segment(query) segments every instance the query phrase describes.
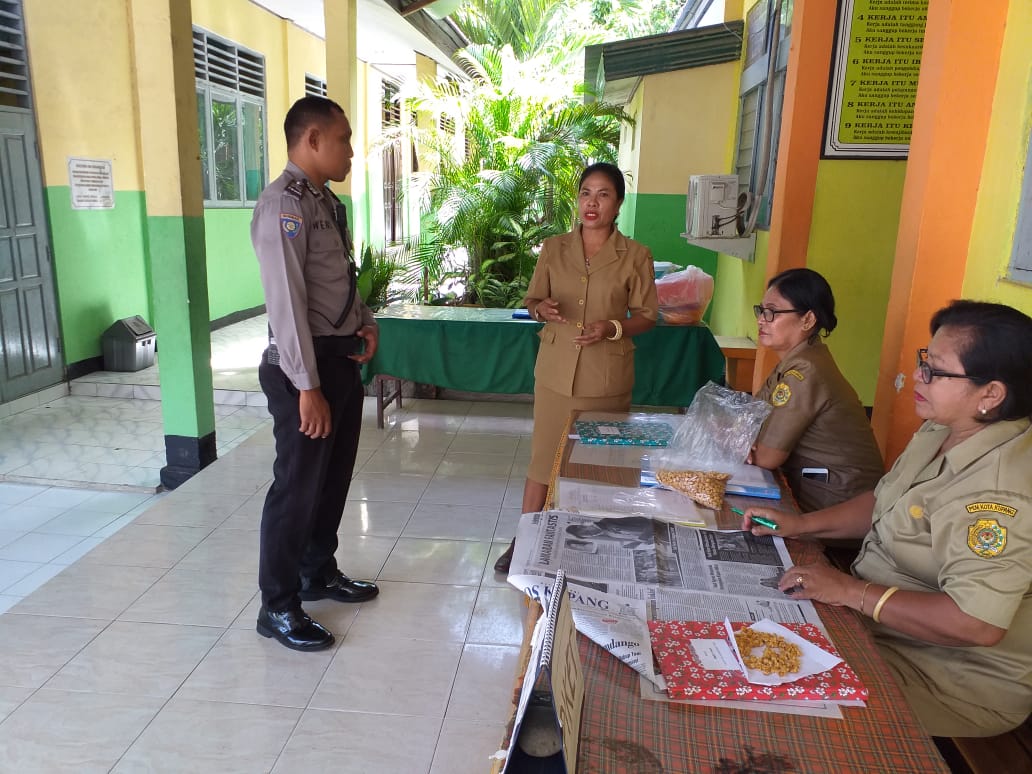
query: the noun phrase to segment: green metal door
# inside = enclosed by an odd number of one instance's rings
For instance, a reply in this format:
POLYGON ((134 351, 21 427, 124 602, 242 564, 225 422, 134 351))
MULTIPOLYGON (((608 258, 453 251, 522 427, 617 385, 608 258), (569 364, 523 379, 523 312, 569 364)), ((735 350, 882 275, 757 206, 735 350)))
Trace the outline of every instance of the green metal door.
POLYGON ((0 0, 0 402, 5 402, 61 381, 63 373, 60 350, 52 265, 42 190, 40 161, 38 156, 20 3, 0 0))

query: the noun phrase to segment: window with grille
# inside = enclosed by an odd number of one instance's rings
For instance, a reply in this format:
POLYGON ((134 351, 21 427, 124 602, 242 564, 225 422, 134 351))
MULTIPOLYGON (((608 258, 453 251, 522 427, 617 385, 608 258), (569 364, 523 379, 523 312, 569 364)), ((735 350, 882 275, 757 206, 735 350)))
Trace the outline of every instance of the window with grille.
POLYGON ((780 19, 773 19, 774 0, 760 0, 748 13, 745 65, 741 80, 739 124, 735 156, 735 170, 739 178, 740 189, 749 191, 759 198, 759 211, 756 223, 759 228, 770 228, 774 183, 789 46, 793 5, 792 0, 784 0, 780 19), (760 176, 758 167, 763 150, 762 117, 767 108, 772 111, 770 146, 764 191, 756 191, 760 176), (770 106, 764 104, 767 84, 768 56, 775 33, 780 41, 770 106))
MULTIPOLYGON (((454 135, 456 132, 456 122, 454 117, 443 114, 439 115, 438 124, 439 130, 454 135)), ((450 94, 457 95, 459 87, 457 79, 450 75, 445 75, 445 83, 450 94)))
POLYGON ((1030 137, 1021 195, 1019 203, 1017 225, 1014 236, 1014 242, 1008 274, 1009 278, 1020 282, 1032 284, 1032 139, 1030 137))
POLYGON ((28 66, 26 52, 24 25, 21 2, 8 0, 0 0, 0 106, 27 109, 31 107, 28 66))
MULTIPOLYGON (((382 150, 383 181, 384 231, 386 244, 395 244, 404 240, 403 217, 402 174, 402 145, 400 136, 396 135, 382 150)), ((382 123, 384 131, 401 127, 400 85, 385 78, 382 82, 382 123)))
POLYGON ((327 97, 327 81, 306 73, 305 78, 305 96, 312 96, 327 97))
POLYGON ((193 37, 198 116, 205 203, 212 206, 246 206, 254 203, 266 183, 265 64, 263 56, 194 26, 193 37))

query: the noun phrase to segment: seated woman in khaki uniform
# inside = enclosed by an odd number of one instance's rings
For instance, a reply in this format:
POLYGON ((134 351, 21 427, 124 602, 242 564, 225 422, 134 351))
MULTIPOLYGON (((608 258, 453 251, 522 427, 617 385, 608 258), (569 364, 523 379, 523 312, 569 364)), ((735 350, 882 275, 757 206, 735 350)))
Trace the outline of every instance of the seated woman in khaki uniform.
MULTIPOLYGON (((647 247, 622 235, 614 225, 626 190, 622 172, 613 164, 599 163, 587 167, 580 177, 577 207, 580 224, 569 233, 545 239, 524 302, 532 317, 546 323, 539 334, 541 342, 535 368, 534 418, 531 456, 522 503, 523 513, 538 511, 544 506, 553 464, 571 410, 629 411, 634 377, 634 345, 631 338, 653 328, 659 315, 652 254, 647 247)), ((512 543, 495 564, 496 572, 508 572, 514 547, 512 543)))
POLYGON ((760 508, 748 509, 742 524, 758 536, 773 532, 751 521, 752 514, 772 519, 783 537, 865 538, 849 574, 820 563, 787 570, 779 586, 796 597, 852 608, 871 618, 875 642, 925 729, 936 736, 992 736, 1017 728, 1032 711, 1032 418, 1032 318, 1005 305, 957 300, 933 316, 929 347, 919 350, 913 390, 917 414, 926 421, 876 489, 834 507, 801 517, 760 508))
POLYGON ((832 332, 837 325, 832 290, 823 276, 809 269, 790 269, 771 278, 761 304, 754 307, 758 326, 758 342, 777 353, 781 360, 756 395, 774 407, 757 439, 751 462, 767 469, 781 468, 802 510, 807 512, 834 505, 873 488, 885 470, 867 415, 856 392, 840 372, 822 339, 832 332))

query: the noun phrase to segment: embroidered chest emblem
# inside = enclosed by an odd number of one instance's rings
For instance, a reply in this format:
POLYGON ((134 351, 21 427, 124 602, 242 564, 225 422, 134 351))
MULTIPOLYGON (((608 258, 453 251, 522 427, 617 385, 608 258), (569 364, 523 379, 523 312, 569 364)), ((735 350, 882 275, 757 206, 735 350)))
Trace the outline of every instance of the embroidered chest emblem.
POLYGON ((300 232, 303 221, 303 217, 287 213, 280 213, 280 221, 282 230, 288 239, 294 239, 300 232))
POLYGON ((908 512, 911 517, 915 519, 920 519, 924 517, 925 511, 923 507, 915 504, 908 507, 908 512))
POLYGON ((991 558, 1000 555, 1006 546, 1007 538, 1007 529, 999 524, 996 519, 979 519, 968 528, 968 546, 975 554, 983 558, 991 558))
POLYGON ((781 381, 775 388, 771 396, 771 402, 774 407, 781 407, 786 405, 791 397, 791 391, 787 383, 781 381))

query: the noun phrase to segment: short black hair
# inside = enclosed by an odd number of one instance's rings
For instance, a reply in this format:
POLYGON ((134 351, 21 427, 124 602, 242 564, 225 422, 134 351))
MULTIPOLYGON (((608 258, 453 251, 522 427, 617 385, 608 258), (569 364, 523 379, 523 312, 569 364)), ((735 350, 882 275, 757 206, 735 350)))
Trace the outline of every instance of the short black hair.
POLYGON ((813 312, 816 319, 816 324, 813 339, 820 335, 827 336, 837 327, 837 318, 835 314, 835 302, 832 290, 826 279, 816 271, 806 268, 795 268, 783 271, 771 278, 767 285, 768 289, 775 288, 799 313, 813 312))
POLYGON ((583 186, 586 179, 591 175, 595 173, 601 173, 607 176, 610 180, 615 188, 618 200, 622 202, 625 197, 625 182, 623 173, 618 167, 612 164, 604 162, 597 162, 586 167, 582 173, 579 180, 578 189, 583 186))
POLYGON ((306 130, 312 125, 317 123, 323 125, 333 120, 338 114, 345 115, 343 108, 333 100, 318 96, 306 96, 297 100, 287 112, 284 122, 284 131, 288 149, 292 148, 301 138, 306 130))
POLYGON ((1032 416, 1032 318, 1022 312, 1003 304, 968 300, 954 300, 947 306, 937 311, 931 319, 930 330, 933 337, 940 328, 947 327, 955 330, 959 335, 961 350, 958 355, 965 372, 977 384, 986 384, 991 381, 998 381, 1005 385, 1007 394, 1002 403, 984 417, 976 417, 981 421, 1014 420, 1032 416))

